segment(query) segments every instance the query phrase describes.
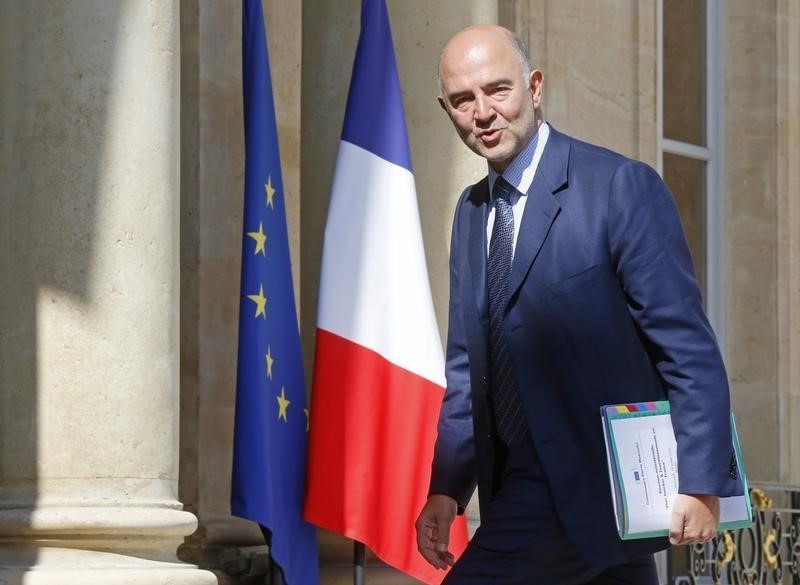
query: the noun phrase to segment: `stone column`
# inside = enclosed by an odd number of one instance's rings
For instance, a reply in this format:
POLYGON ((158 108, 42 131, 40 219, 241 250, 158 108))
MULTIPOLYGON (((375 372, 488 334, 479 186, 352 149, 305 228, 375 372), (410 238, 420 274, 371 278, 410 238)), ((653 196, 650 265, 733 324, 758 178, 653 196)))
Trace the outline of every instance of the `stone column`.
POLYGON ((216 584, 213 575, 177 561, 175 552, 183 537, 196 529, 196 520, 177 500, 178 450, 178 275, 179 132, 178 1, 37 0, 4 5, 0 27, 0 162, 0 280, 0 584, 216 584))

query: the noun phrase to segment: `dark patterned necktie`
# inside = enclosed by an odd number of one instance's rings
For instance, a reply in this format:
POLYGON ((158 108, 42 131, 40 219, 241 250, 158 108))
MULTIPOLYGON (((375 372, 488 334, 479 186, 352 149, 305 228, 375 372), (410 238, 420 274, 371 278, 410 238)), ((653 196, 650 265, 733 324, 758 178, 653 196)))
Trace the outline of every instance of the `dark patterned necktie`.
POLYGON ((513 446, 519 443, 527 429, 527 423, 523 410, 509 350, 502 326, 505 309, 508 299, 508 283, 512 268, 514 232, 514 218, 510 200, 514 189, 503 177, 497 177, 492 192, 495 209, 495 214, 488 256, 487 276, 489 305, 489 332, 490 368, 491 380, 490 391, 496 429, 499 437, 507 446, 513 446))

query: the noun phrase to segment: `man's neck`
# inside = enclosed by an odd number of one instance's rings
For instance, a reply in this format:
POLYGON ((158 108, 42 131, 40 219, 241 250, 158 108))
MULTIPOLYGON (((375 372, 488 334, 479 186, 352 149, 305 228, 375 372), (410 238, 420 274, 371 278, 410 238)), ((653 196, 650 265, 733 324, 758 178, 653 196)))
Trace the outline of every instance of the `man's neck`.
POLYGON ((549 133, 549 127, 544 121, 529 140, 525 146, 508 164, 503 166, 502 172, 498 172, 496 166, 489 166, 489 187, 493 187, 495 179, 501 175, 521 193, 526 193, 531 184, 548 139, 549 133))
POLYGON ((542 117, 537 114, 535 120, 533 132, 522 142, 523 147, 510 157, 501 161, 487 161, 488 165, 499 175, 502 175, 503 173, 513 162, 528 146, 535 137, 544 121, 542 117))

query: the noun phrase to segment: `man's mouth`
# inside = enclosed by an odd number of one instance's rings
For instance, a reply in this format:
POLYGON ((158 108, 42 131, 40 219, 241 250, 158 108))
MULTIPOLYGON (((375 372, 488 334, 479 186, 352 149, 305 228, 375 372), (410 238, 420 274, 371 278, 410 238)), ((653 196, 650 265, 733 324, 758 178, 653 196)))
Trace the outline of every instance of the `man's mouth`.
POLYGON ((485 144, 490 144, 494 143, 498 141, 504 128, 493 128, 493 129, 482 131, 478 134, 479 139, 485 144))

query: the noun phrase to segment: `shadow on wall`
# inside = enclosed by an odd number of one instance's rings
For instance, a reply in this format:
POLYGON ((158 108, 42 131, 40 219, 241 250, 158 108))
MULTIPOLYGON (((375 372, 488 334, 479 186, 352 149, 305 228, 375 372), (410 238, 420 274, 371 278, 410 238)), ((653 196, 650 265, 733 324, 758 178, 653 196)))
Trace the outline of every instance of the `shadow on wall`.
MULTIPOLYGON (((180 379, 179 500, 185 504, 185 508, 199 517, 198 409, 199 347, 198 331, 199 317, 199 241, 200 237, 199 166, 200 123, 199 102, 199 0, 180 0, 180 36, 181 48, 180 169, 181 175, 180 198, 180 379)), ((201 539, 202 527, 187 540, 201 539)), ((194 562, 200 559, 182 556, 183 560, 194 562)))
POLYGON ((239 546, 263 546, 264 540, 256 524, 230 516, 230 502, 235 396, 243 201, 244 141, 241 59, 242 43, 242 3, 202 2, 198 0, 180 0, 181 77, 180 218, 180 398, 179 501, 199 519, 199 529, 178 550, 180 560, 218 571, 225 564, 220 555, 239 546))
MULTIPOLYGON (((59 374, 62 368, 79 369, 83 354, 92 349, 76 345, 58 316, 78 319, 91 308, 92 261, 97 252, 96 227, 109 95, 118 88, 112 86, 116 38, 122 3, 99 1, 30 0, 3 4, 0 22, 0 145, 0 184, 2 188, 0 204, 0 488, 0 582, 10 585, 22 583, 22 573, 37 562, 36 547, 27 545, 32 513, 40 496, 40 479, 54 472, 41 457, 44 426, 62 436, 72 428, 79 433, 80 425, 59 416, 39 395, 57 398, 64 383, 59 374)), ((81 458, 79 441, 59 445, 61 453, 48 453, 48 460, 81 458)), ((71 379, 83 378, 79 370, 71 379)))

